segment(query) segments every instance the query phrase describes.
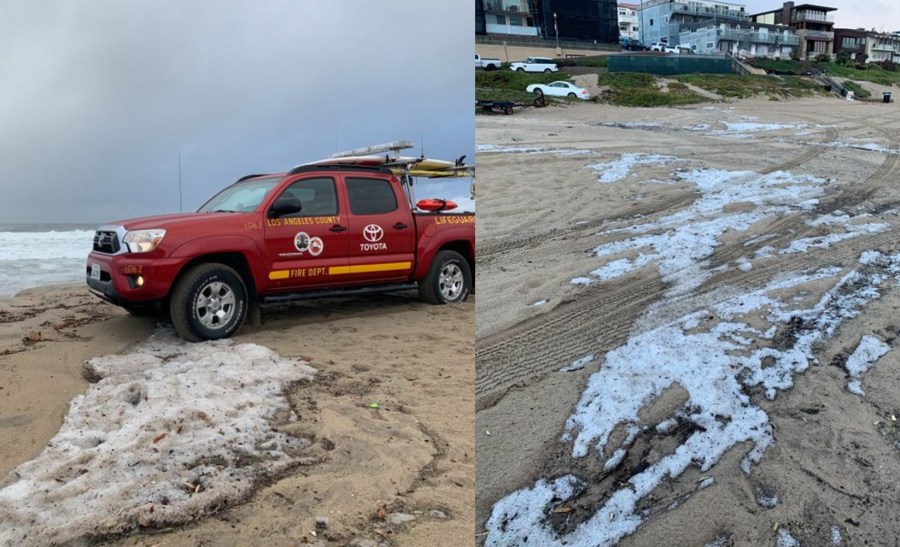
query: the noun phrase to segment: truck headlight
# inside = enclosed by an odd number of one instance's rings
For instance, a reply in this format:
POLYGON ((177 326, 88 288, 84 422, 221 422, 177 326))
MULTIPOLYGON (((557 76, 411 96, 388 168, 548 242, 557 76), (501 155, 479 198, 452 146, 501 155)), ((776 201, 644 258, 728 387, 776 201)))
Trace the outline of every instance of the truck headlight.
POLYGON ((123 241, 127 247, 129 253, 144 253, 152 251, 161 243, 167 231, 163 229, 151 229, 149 230, 142 230, 128 231, 124 236, 123 241))

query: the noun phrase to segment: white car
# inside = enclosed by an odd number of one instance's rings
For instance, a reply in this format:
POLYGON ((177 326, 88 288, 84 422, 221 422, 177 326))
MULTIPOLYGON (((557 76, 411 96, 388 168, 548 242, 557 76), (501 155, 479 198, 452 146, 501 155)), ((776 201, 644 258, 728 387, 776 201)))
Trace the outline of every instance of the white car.
POLYGON ((529 57, 524 61, 512 62, 509 69, 520 72, 543 72, 545 73, 558 72, 558 67, 552 59, 540 57, 529 57))
POLYGON ((556 81, 548 84, 531 84, 525 90, 530 93, 541 93, 547 96, 554 96, 578 98, 584 100, 588 100, 592 97, 587 89, 581 88, 569 82, 561 81, 556 81))
POLYGON ((652 51, 662 52, 667 53, 676 53, 676 54, 680 52, 677 47, 669 46, 667 43, 658 42, 651 44, 650 49, 652 51))

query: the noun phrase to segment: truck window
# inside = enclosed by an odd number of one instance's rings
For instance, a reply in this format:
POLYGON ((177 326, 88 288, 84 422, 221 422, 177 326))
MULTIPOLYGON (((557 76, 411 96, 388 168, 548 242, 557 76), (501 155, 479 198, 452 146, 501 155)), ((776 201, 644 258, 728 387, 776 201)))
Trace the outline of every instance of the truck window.
POLYGON ((397 210, 398 206, 392 185, 389 181, 382 179, 356 178, 347 178, 346 183, 351 211, 355 215, 367 215, 384 214, 397 210))
POLYGON ((338 214, 338 204, 334 178, 325 177, 303 179, 293 183, 286 189, 282 195, 293 195, 301 202, 301 212, 288 216, 295 217, 324 216, 333 216, 338 214))

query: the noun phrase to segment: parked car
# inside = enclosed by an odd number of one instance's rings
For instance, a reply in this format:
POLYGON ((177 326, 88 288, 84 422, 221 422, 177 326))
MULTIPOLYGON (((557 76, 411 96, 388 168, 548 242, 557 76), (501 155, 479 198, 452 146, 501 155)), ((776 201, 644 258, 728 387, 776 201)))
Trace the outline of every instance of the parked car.
POLYGON ((569 82, 561 81, 557 81, 547 84, 531 84, 525 90, 530 93, 537 93, 549 96, 553 96, 577 98, 584 100, 589 100, 591 96, 588 90, 577 86, 569 82))
POLYGON ((650 50, 653 51, 668 53, 679 53, 679 48, 671 46, 665 43, 659 42, 654 43, 650 45, 650 50))
POLYGON ((632 38, 622 37, 620 40, 620 44, 623 50, 636 51, 646 51, 650 49, 649 47, 643 44, 638 40, 632 38))
POLYGON ((479 54, 475 53, 475 68, 481 68, 487 71, 501 69, 502 61, 498 59, 492 59, 482 58, 479 54))
POLYGON ((545 73, 558 72, 558 66, 552 59, 540 57, 529 57, 524 61, 512 62, 509 69, 520 72, 543 72, 545 73))

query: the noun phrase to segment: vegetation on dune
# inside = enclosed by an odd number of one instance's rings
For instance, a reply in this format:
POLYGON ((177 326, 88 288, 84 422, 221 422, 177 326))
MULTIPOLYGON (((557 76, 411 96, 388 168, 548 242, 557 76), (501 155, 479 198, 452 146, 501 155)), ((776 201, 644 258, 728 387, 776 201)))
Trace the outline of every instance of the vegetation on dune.
POLYGON ((725 98, 747 98, 758 95, 767 95, 771 97, 800 97, 816 95, 823 92, 820 85, 795 76, 787 76, 780 78, 774 78, 770 76, 756 75, 716 74, 690 74, 674 76, 678 81, 693 85, 717 94, 725 98))
POLYGON ((497 70, 493 71, 476 71, 475 78, 476 89, 512 90, 524 92, 528 85, 539 83, 546 84, 555 81, 569 81, 569 77, 565 74, 553 73, 548 74, 542 73, 524 73, 508 70, 497 70))
POLYGON ((859 84, 851 80, 847 80, 841 83, 845 88, 853 92, 856 97, 863 99, 871 97, 871 93, 859 84))
POLYGON ((578 67, 589 67, 604 68, 608 67, 607 56, 605 55, 600 55, 596 56, 589 56, 566 58, 558 58, 554 60, 560 68, 569 66, 578 67))
MULTIPOLYGON (((568 75, 557 73, 548 74, 540 73, 523 73, 507 70, 497 71, 476 71, 475 77, 476 81, 476 100, 510 101, 529 105, 533 103, 536 96, 525 91, 529 85, 539 83, 545 84, 555 81, 571 81, 568 75)), ((558 97, 546 97, 547 102, 571 100, 558 97)))
POLYGON ((900 85, 900 67, 896 64, 889 61, 858 64, 843 55, 839 61, 824 60, 812 61, 756 59, 749 61, 752 66, 779 74, 798 75, 823 72, 827 75, 859 81, 867 81, 886 86, 900 85))
POLYGON ((623 72, 625 73, 601 74, 598 82, 600 86, 609 86, 609 91, 602 97, 609 103, 620 106, 654 107, 683 105, 703 102, 707 100, 690 91, 688 87, 677 82, 669 85, 665 90, 658 87, 656 77, 650 74, 623 72))

